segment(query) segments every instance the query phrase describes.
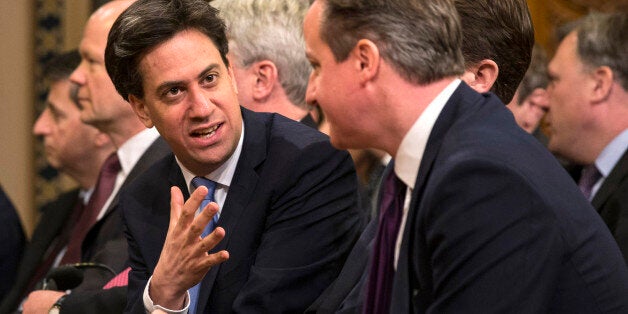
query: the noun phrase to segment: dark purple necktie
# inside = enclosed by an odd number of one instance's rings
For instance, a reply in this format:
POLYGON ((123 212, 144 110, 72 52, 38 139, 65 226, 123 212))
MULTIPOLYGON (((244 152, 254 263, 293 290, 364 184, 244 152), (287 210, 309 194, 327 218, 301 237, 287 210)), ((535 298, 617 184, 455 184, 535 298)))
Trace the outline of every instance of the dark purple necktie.
POLYGON ((598 180, 602 177, 602 175, 594 164, 592 164, 583 168, 582 173, 578 185, 581 191, 587 199, 590 199, 593 187, 598 180))
POLYGON ((85 209, 81 214, 71 234, 67 249, 61 261, 61 264, 74 263, 81 262, 81 255, 82 257, 81 247, 86 235, 90 229, 96 222, 99 214, 106 201, 112 193, 117 175, 121 168, 117 154, 113 152, 105 161, 102 167, 93 193, 85 209))
POLYGON ((403 207, 407 187, 395 174, 392 168, 384 183, 381 203, 378 229, 373 250, 372 262, 369 275, 367 287, 367 297, 364 304, 364 313, 389 313, 392 292, 393 280, 395 272, 394 267, 394 259, 396 242, 403 215, 403 207))

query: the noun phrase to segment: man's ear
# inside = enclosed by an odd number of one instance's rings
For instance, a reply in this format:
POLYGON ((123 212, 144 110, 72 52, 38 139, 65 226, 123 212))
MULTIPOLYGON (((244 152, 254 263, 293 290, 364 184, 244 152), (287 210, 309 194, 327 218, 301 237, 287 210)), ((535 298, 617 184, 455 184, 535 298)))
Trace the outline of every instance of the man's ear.
POLYGON ((378 73, 380 65, 380 53, 376 44, 367 39, 360 39, 351 52, 351 58, 353 56, 354 68, 359 74, 360 81, 362 84, 374 79, 378 73))
POLYGON ((251 69, 255 76, 255 80, 252 92, 252 96, 255 101, 262 102, 267 99, 271 94, 275 85, 279 83, 278 72, 276 65, 272 61, 268 60, 264 60, 255 62, 251 65, 251 69))
POLYGON ((154 127, 154 125, 150 116, 149 109, 145 104, 144 100, 139 98, 134 95, 130 94, 129 97, 129 101, 134 111, 144 125, 148 128, 154 127))
POLYGON ((467 83, 471 87, 475 90, 480 93, 485 93, 490 91, 495 82, 497 78, 499 73, 499 69, 497 64, 493 60, 485 59, 466 69, 465 73, 462 75, 461 79, 467 83))
POLYGON ((611 92, 614 81, 614 76, 612 70, 607 66, 600 66, 592 71, 591 76, 593 81, 592 98, 592 102, 597 103, 601 102, 607 99, 611 92))

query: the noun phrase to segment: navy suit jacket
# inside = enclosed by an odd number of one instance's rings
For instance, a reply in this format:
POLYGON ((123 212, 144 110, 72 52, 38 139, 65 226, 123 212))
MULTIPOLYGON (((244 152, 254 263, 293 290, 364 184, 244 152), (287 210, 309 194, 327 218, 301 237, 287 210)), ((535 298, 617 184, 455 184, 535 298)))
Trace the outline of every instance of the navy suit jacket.
POLYGON ((628 264, 628 148, 598 190, 591 201, 593 206, 595 207, 610 230, 618 244, 623 254, 625 262, 628 264))
POLYGON ((18 262, 21 257, 25 243, 25 236, 17 212, 0 185, 0 218, 2 222, 2 227, 0 231, 0 239, 1 243, 0 254, 0 301, 8 293, 14 283, 16 270, 18 267, 18 262))
POLYGON ((628 313, 628 271, 616 244, 603 222, 562 168, 538 141, 517 127, 511 114, 493 94, 480 95, 462 83, 446 104, 431 132, 413 192, 394 282, 391 313, 628 313))
POLYGON ((80 190, 76 189, 71 191, 63 193, 55 200, 44 205, 41 209, 41 223, 37 224, 30 241, 26 246, 24 250, 24 254, 19 261, 19 266, 16 273, 16 280, 9 294, 4 298, 0 307, 0 313, 7 313, 16 309, 27 291, 29 283, 42 262, 49 258, 49 255, 53 253, 51 248, 55 246, 62 232, 64 227, 78 201, 79 191, 80 190))
MULTIPOLYGON (((135 179, 158 160, 169 154, 171 150, 165 141, 160 136, 145 151, 129 173, 104 215, 89 231, 82 245, 83 253, 82 260, 97 263, 105 264, 118 273, 125 269, 128 265, 128 248, 124 233, 119 204, 119 196, 135 179)), ((61 308, 61 313, 121 313, 126 304, 127 287, 119 287, 106 290, 102 290, 103 286, 111 279, 112 275, 99 269, 86 269, 84 273, 84 282, 88 282, 89 286, 85 287, 81 286, 66 297, 61 308)))
MULTIPOLYGON (((218 222, 226 231, 226 236, 212 252, 225 249, 230 253, 230 260, 209 270, 201 284, 198 311, 216 313, 247 312, 303 312, 338 274, 348 253, 363 227, 364 219, 356 204, 357 179, 349 154, 332 148, 327 137, 311 128, 276 114, 254 113, 242 108, 245 130, 242 151, 218 222)), ((129 246, 129 253, 132 270, 129 276, 129 303, 125 312, 145 313, 141 295, 156 265, 168 230, 170 207, 170 186, 178 186, 188 199, 188 189, 175 158, 171 155, 158 163, 135 181, 122 196, 121 201, 129 246)))

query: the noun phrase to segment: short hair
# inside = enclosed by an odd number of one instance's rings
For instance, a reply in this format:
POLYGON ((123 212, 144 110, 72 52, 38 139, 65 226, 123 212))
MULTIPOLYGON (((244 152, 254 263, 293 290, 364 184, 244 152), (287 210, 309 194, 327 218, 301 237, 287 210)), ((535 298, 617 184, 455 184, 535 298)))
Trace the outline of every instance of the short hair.
POLYGON ((626 12, 619 12, 617 13, 592 13, 586 16, 578 25, 575 30, 578 36, 577 47, 577 52, 584 65, 590 68, 594 68, 602 66, 608 66, 612 71, 617 82, 621 85, 624 90, 628 90, 628 37, 625 32, 628 28, 628 20, 626 12))
POLYGON ((337 62, 344 61, 360 39, 369 39, 377 45, 383 59, 390 63, 397 73, 409 82, 422 85, 431 83, 446 77, 461 75, 464 71, 464 63, 461 51, 462 36, 459 17, 451 0, 325 0, 320 30, 321 39, 329 46, 337 62))
POLYGON ((543 49, 539 46, 535 45, 532 51, 532 55, 530 65, 521 82, 518 89, 517 104, 522 105, 523 101, 534 92, 535 89, 540 88, 545 89, 549 83, 547 68, 547 57, 543 49))
POLYGON ((127 101, 130 94, 134 95, 140 98, 144 98, 143 82, 139 67, 140 60, 154 47, 174 37, 182 31, 193 29, 205 34, 215 45, 225 65, 229 65, 227 58, 228 48, 228 43, 225 32, 225 26, 223 20, 218 17, 218 11, 203 0, 141 0, 134 3, 125 10, 113 24, 109 34, 105 54, 105 63, 107 71, 112 80, 117 91, 127 101))
POLYGON ((75 69, 78 67, 81 61, 81 57, 78 51, 76 49, 64 52, 52 56, 45 64, 43 70, 43 79, 49 82, 54 82, 58 81, 67 80, 75 69))
POLYGON ((309 2, 305 0, 215 0, 210 3, 220 10, 220 14, 227 26, 227 36, 230 42, 231 53, 235 55, 239 61, 238 65, 245 68, 258 61, 269 60, 275 64, 279 73, 279 80, 281 85, 292 103, 302 108, 310 109, 304 100, 311 68, 305 55, 305 51, 302 27, 304 17, 309 7, 309 2))
POLYGON ((510 103, 530 63, 532 48, 534 44, 534 30, 527 4, 525 0, 453 0, 459 13, 462 24, 463 40, 462 49, 465 60, 465 67, 469 68, 485 59, 493 60, 499 66, 499 74, 491 90, 505 103, 510 103))

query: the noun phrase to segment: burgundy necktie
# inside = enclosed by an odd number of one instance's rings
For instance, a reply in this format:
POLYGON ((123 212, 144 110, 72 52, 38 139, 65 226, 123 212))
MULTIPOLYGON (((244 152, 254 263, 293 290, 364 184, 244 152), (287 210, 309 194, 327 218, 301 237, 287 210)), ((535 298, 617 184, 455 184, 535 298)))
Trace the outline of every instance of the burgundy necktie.
POLYGON ((594 164, 592 164, 583 168, 581 176, 578 183, 579 188, 586 198, 590 200, 593 187, 598 180, 602 177, 602 175, 594 164))
POLYGON ((405 197, 407 187, 395 174, 392 168, 384 183, 380 211, 380 216, 377 234, 374 245, 372 259, 367 288, 367 297, 364 304, 364 313, 388 313, 390 308, 394 273, 394 259, 396 242, 403 215, 403 208, 405 197))
POLYGON ((90 228, 96 223, 99 213, 112 192, 115 184, 116 177, 121 168, 117 154, 113 152, 105 161, 102 167, 93 193, 85 209, 80 216, 71 234, 67 249, 61 261, 61 264, 74 263, 81 262, 81 258, 82 254, 81 249, 82 244, 90 228))

